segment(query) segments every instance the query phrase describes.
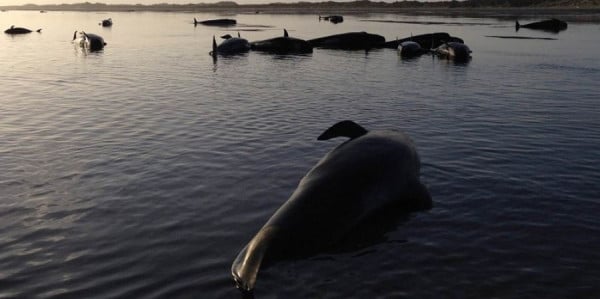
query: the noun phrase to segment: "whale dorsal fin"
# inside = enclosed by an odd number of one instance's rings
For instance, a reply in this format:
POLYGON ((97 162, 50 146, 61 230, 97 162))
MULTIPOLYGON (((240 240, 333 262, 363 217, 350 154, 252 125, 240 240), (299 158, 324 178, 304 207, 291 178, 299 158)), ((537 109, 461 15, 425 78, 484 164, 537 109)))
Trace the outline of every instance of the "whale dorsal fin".
POLYGON ((347 137, 353 139, 361 136, 369 132, 361 126, 350 120, 345 120, 335 124, 328 129, 320 135, 317 139, 320 140, 328 140, 332 138, 339 137, 347 137))
POLYGON ((289 37, 289 35, 286 29, 284 29, 284 37, 289 37))

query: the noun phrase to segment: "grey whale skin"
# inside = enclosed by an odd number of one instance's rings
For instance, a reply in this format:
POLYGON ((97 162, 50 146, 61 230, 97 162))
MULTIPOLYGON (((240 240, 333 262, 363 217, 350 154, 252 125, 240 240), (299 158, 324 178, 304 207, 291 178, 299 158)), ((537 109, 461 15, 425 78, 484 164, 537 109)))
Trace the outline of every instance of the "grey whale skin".
POLYGON ((427 188, 420 182, 420 160, 413 142, 406 134, 398 131, 368 131, 352 121, 343 121, 334 125, 319 136, 317 140, 325 140, 342 136, 350 138, 327 154, 303 177, 295 191, 240 252, 232 265, 231 272, 236 285, 242 292, 251 293, 255 286, 257 275, 260 269, 281 260, 308 256, 322 252, 343 241, 356 230, 366 226, 385 211, 399 211, 395 216, 406 215, 411 212, 430 209, 433 205, 427 188))

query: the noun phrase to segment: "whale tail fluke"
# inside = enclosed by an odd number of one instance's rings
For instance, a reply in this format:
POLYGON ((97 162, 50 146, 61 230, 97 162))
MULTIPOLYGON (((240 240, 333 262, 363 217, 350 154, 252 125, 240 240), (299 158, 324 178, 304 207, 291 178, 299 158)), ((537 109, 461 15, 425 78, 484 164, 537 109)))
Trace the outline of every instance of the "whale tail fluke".
POLYGON ((37 30, 36 31, 36 32, 41 33, 42 29, 41 28, 37 30))
POLYGON ((194 19, 194 25, 197 25, 198 23, 197 19, 195 17, 194 19))
POLYGON ((270 244, 277 234, 277 228, 270 226, 268 226, 261 229, 251 241, 240 252, 232 265, 231 272, 237 287, 245 293, 252 293, 256 282, 257 276, 266 254, 268 245, 270 244))
POLYGON ((361 126, 350 120, 345 120, 335 124, 329 128, 318 137, 317 140, 328 140, 337 137, 347 137, 353 139, 361 136, 369 132, 361 126))
POLYGON ((515 24, 515 31, 518 31, 520 29, 520 25, 518 21, 516 21, 515 24))
POLYGON ((286 29, 284 29, 284 37, 289 37, 289 35, 286 29))

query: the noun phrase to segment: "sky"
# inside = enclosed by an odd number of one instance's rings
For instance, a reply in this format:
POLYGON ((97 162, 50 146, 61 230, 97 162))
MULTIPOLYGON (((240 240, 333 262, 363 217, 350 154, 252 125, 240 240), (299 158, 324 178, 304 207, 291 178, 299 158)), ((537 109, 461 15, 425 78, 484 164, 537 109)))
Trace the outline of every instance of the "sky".
MULTIPOLYGON (((218 2, 222 0, 0 0, 0 6, 34 4, 40 5, 47 4, 60 4, 65 3, 67 4, 89 2, 94 3, 98 2, 108 4, 142 4, 146 5, 162 3, 178 4, 201 3, 207 3, 218 2)), ((301 0, 232 0, 239 4, 263 3, 284 2, 298 2, 301 0)), ((316 2, 325 1, 327 0, 307 0, 311 2, 316 2)), ((429 0, 420 0, 426 2, 429 0)), ((343 0, 334 0, 337 1, 345 1, 343 0)))

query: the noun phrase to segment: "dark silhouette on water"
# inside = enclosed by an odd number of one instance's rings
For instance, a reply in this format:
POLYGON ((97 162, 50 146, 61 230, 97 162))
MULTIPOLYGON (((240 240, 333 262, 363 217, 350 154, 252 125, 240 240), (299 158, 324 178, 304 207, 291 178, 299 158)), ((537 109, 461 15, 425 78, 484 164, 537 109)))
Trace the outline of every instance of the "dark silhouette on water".
POLYGON ((213 19, 209 20, 199 21, 195 18, 194 19, 194 24, 195 26, 201 24, 199 25, 214 26, 224 26, 222 27, 235 26, 238 22, 234 19, 213 19))
POLYGON ((412 41, 403 41, 398 47, 399 55, 403 58, 413 58, 424 54, 429 52, 429 50, 427 49, 422 48, 420 44, 416 42, 412 41))
POLYGON ((420 160, 412 140, 404 133, 397 131, 368 131, 352 121, 342 121, 332 126, 319 136, 317 140, 326 140, 337 137, 348 137, 349 139, 336 147, 326 155, 303 177, 295 191, 242 250, 233 263, 231 271, 238 288, 250 295, 255 286, 257 275, 260 269, 286 259, 307 257, 318 253, 344 251, 360 240, 364 240, 366 244, 381 239, 373 236, 355 238, 357 232, 368 235, 381 230, 365 229, 370 226, 387 227, 412 212, 426 210, 433 206, 428 190, 420 181, 420 160), (384 217, 390 217, 396 221, 379 221, 384 217))
POLYGON ((214 35, 213 38, 212 50, 209 54, 215 57, 218 55, 233 55, 248 52, 250 49, 250 43, 245 39, 243 37, 242 39, 238 31, 238 37, 232 37, 229 33, 220 37, 226 40, 219 45, 217 45, 214 35))
POLYGON ((337 24, 343 22, 344 20, 343 16, 339 15, 330 15, 328 16, 319 16, 319 21, 324 20, 328 21, 332 23, 337 24))
POLYGON ((438 57, 449 60, 452 60, 456 62, 468 62, 471 58, 471 54, 472 52, 468 46, 463 43, 453 42, 448 42, 441 45, 434 50, 434 52, 438 57))
POLYGON ((362 49, 366 50, 374 48, 380 48, 385 42, 385 38, 380 35, 363 32, 351 32, 332 35, 314 39, 307 41, 314 47, 332 49, 357 50, 362 49))
POLYGON ((515 31, 517 31, 521 28, 525 28, 539 30, 547 31, 557 33, 567 29, 567 23, 563 21, 553 18, 551 19, 545 20, 522 25, 517 21, 515 23, 515 31))
MULTIPOLYGON (((26 28, 20 27, 16 27, 13 25, 8 29, 4 31, 7 34, 25 34, 33 32, 32 30, 26 28)), ((42 28, 35 31, 41 33, 42 28)))
POLYGON ((77 31, 75 31, 73 35, 73 41, 79 44, 80 48, 86 49, 90 51, 99 51, 103 49, 107 44, 101 36, 92 33, 88 33, 81 31, 80 33, 81 37, 77 42, 77 31))
POLYGON ((260 41, 256 41, 251 43, 251 49, 254 51, 260 51, 278 54, 304 54, 313 52, 313 48, 311 44, 305 40, 300 39, 296 38, 290 37, 286 29, 284 29, 284 37, 278 37, 260 41))
POLYGON ((106 19, 105 19, 101 21, 100 25, 104 27, 111 27, 113 24, 112 19, 110 18, 106 19))
POLYGON ((463 43, 463 40, 460 38, 451 36, 451 35, 445 32, 436 32, 438 33, 433 33, 417 35, 385 42, 383 46, 385 48, 397 49, 401 43, 408 41, 412 41, 418 43, 422 48, 427 49, 433 49, 438 47, 446 42, 456 42, 463 43))

